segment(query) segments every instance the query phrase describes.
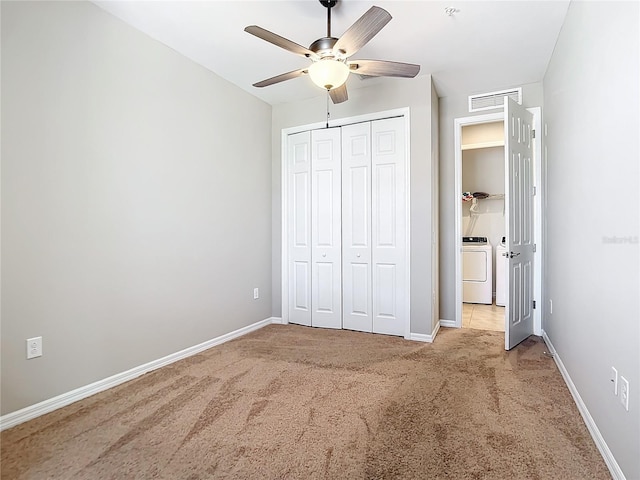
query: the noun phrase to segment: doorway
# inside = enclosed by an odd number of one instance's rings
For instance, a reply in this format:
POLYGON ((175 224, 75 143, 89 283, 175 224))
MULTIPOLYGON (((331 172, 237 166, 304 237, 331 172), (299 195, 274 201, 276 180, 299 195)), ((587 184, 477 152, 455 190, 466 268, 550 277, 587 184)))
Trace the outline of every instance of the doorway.
MULTIPOLYGON (((496 251, 502 242, 502 236, 493 229, 484 234, 476 228, 483 214, 493 212, 495 221, 499 216, 495 210, 503 205, 504 219, 508 220, 509 207, 507 199, 500 198, 501 191, 489 192, 469 187, 473 192, 466 191, 472 196, 466 209, 470 210, 473 204, 474 193, 486 194, 486 197, 476 199, 475 216, 463 216, 463 156, 465 151, 485 151, 475 157, 481 157, 492 149, 502 149, 504 144, 504 132, 501 139, 467 139, 463 150, 463 127, 483 127, 491 124, 495 126, 505 121, 506 112, 495 113, 455 119, 454 125, 455 147, 455 249, 458 253, 455 258, 456 295, 455 302, 455 327, 463 328, 463 317, 469 323, 475 310, 480 314, 483 309, 491 308, 496 316, 501 314, 495 299, 498 294, 495 271, 501 266, 495 260, 501 256, 496 251), (485 245, 491 244, 491 263, 492 272, 491 289, 492 301, 473 303, 471 307, 463 308, 463 236, 487 237, 485 245)), ((541 215, 543 186, 541 182, 541 135, 535 136, 535 132, 541 132, 541 108, 535 107, 526 110, 533 116, 532 125, 532 151, 533 201, 532 205, 534 240, 533 283, 531 303, 533 307, 533 334, 540 335, 542 331, 541 324, 541 308, 536 308, 536 299, 541 299, 542 280, 541 262, 543 246, 542 242, 541 215)), ((513 173, 504 173, 505 184, 513 185, 513 173)), ((505 313, 509 314, 508 303, 509 289, 507 280, 505 293, 507 306, 505 313)), ((521 216, 522 211, 514 211, 514 218, 521 216)), ((488 316, 485 311, 479 318, 488 316)), ((505 231, 507 233, 509 222, 507 221, 505 231)), ((476 326, 481 326, 483 322, 477 322, 476 326)), ((510 172, 505 166, 503 172, 510 172)), ((503 155, 503 162, 507 156, 503 155)))
POLYGON ((462 173, 461 178, 462 202, 461 228, 462 235, 462 328, 469 328, 505 332, 505 305, 506 299, 505 276, 507 264, 504 257, 506 230, 504 127, 503 118, 496 121, 461 126, 462 173))

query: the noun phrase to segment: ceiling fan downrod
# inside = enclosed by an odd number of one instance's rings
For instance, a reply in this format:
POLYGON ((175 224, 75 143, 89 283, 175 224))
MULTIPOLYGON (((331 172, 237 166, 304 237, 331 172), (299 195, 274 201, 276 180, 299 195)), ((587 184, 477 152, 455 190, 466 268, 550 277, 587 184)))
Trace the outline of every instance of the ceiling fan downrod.
POLYGON ((338 0, 319 0, 322 5, 327 8, 327 37, 330 38, 331 36, 331 8, 332 8, 336 5, 337 1, 338 0))

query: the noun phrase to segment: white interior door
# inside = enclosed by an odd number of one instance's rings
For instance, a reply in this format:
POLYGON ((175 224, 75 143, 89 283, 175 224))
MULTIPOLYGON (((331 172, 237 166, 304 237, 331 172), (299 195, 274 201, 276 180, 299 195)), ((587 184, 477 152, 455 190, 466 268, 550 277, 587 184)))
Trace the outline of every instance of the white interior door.
POLYGON ((505 348, 509 350, 533 334, 533 271, 534 249, 533 220, 533 116, 525 108, 505 96, 505 191, 508 204, 506 219, 508 232, 507 239, 507 251, 508 259, 507 280, 508 292, 505 315, 505 348))
POLYGON ((371 241, 371 122, 366 122, 342 127, 342 238, 343 262, 343 328, 368 332, 372 332, 373 326, 372 299, 371 241))
POLYGON ((373 121, 371 125, 372 147, 372 234, 373 296, 373 332, 395 335, 405 335, 406 315, 405 301, 408 285, 406 277, 405 253, 407 198, 405 190, 406 168, 405 122, 401 117, 373 121))
POLYGON ((287 212, 288 220, 287 242, 288 246, 288 314, 289 322, 309 326, 311 325, 311 205, 311 134, 307 131, 288 136, 288 156, 289 179, 287 212))
POLYGON ((342 328, 341 245, 341 142, 340 127, 311 131, 311 262, 312 266, 311 293, 311 325, 326 328, 342 328))

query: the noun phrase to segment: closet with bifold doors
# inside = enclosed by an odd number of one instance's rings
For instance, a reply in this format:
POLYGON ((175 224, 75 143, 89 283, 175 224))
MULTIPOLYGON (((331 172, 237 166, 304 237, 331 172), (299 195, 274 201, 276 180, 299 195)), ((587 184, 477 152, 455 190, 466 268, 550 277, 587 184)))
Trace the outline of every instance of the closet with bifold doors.
POLYGON ((408 324, 408 296, 407 221, 408 205, 407 172, 408 158, 405 120, 402 116, 330 128, 300 132, 287 136, 285 216, 286 234, 285 245, 288 322, 297 324, 328 328, 338 328, 395 335, 405 335, 408 324))

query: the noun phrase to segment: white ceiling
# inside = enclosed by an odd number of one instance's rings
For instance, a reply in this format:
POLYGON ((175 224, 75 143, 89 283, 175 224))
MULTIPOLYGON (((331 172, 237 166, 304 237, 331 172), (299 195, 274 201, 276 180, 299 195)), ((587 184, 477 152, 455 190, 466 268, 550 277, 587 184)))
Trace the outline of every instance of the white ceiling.
MULTIPOLYGON (((488 92, 542 80, 568 7, 569 0, 537 1, 460 1, 340 0, 332 12, 332 35, 338 37, 370 7, 376 5, 389 11, 393 18, 389 24, 351 59, 379 59, 421 64, 420 75, 432 73, 439 96, 488 92), (445 7, 454 7, 458 11, 451 16, 445 13, 445 7)), ((302 77, 264 88, 255 88, 251 84, 278 74, 305 67, 310 61, 243 32, 245 26, 255 24, 305 46, 326 35, 326 10, 317 0, 207 1, 126 1, 94 0, 95 4, 152 37, 272 105, 304 99, 325 94, 307 78, 302 77)), ((352 74, 347 86, 350 90, 386 81, 381 78, 363 80, 352 74)))

